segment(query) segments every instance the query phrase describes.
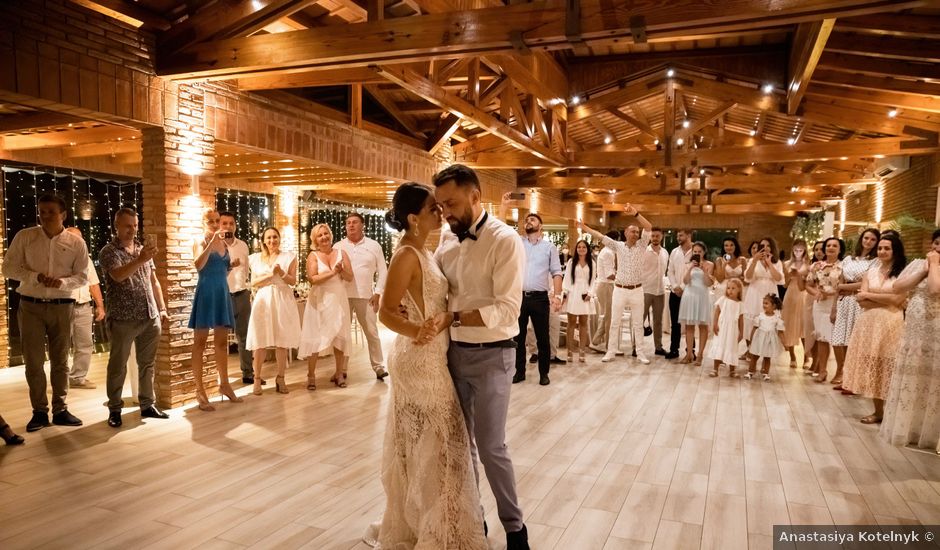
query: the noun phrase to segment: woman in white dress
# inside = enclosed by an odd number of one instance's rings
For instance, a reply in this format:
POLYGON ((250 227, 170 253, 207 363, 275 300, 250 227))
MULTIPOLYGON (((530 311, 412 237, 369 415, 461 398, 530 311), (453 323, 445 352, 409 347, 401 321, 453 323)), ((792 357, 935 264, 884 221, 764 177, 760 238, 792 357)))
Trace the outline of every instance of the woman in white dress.
POLYGON ((310 284, 304 315, 298 359, 308 359, 307 390, 316 390, 315 371, 320 353, 332 347, 336 371, 330 381, 340 388, 346 388, 346 361, 350 319, 347 294, 344 282, 354 279, 349 257, 338 247, 333 247, 333 235, 328 225, 320 223, 314 226, 310 232, 311 251, 307 259, 307 279, 310 284))
POLYGON ((847 256, 842 260, 842 280, 838 286, 838 295, 836 303, 836 316, 833 326, 832 335, 830 344, 833 349, 837 365, 837 369, 831 383, 837 387, 833 388, 841 391, 842 376, 848 344, 856 322, 863 311, 855 297, 860 290, 865 273, 874 266, 877 261, 877 253, 876 246, 881 236, 879 229, 869 228, 862 232, 859 238, 853 255, 847 256))
POLYGON ((811 267, 806 279, 806 289, 808 296, 812 298, 813 304, 813 321, 816 353, 813 359, 812 376, 816 378, 816 382, 821 383, 826 380, 833 323, 836 317, 836 305, 835 298, 838 292, 838 285, 841 279, 841 263, 845 250, 844 242, 840 238, 830 237, 824 241, 823 248, 825 255, 825 260, 816 263, 811 267))
POLYGON ((940 229, 933 232, 931 245, 925 260, 914 260, 894 283, 894 290, 905 293, 913 289, 907 306, 904 330, 885 406, 881 437, 895 446, 910 446, 940 453, 940 341, 937 337, 940 333, 940 229))
POLYGON ((807 286, 807 277, 812 266, 825 260, 824 241, 820 240, 814 243, 813 247, 812 258, 810 259, 807 271, 803 279, 804 283, 803 288, 805 293, 804 298, 803 316, 802 327, 804 356, 803 367, 805 376, 813 374, 812 365, 817 349, 815 331, 815 325, 813 315, 815 294, 812 294, 807 286))
POLYGON ((589 316, 595 314, 593 286, 597 275, 594 268, 594 263, 588 243, 584 240, 578 240, 575 249, 575 256, 567 262, 562 285, 565 298, 563 309, 568 314, 567 335, 567 341, 569 352, 568 360, 573 362, 576 348, 574 334, 577 327, 580 340, 578 348, 579 362, 585 363, 585 350, 590 343, 589 316))
POLYGON ((779 251, 776 241, 768 236, 759 241, 759 249, 749 262, 745 274, 745 281, 748 285, 744 300, 745 336, 749 335, 757 320, 763 311, 763 300, 769 293, 779 297, 777 286, 784 281, 782 264, 779 260, 779 251))
POLYGON ((442 226, 441 210, 429 188, 415 183, 407 183, 400 186, 393 197, 393 208, 386 216, 386 224, 404 233, 389 266, 386 289, 382 295, 379 319, 397 335, 388 358, 388 367, 393 379, 383 454, 382 479, 387 499, 383 521, 370 527, 365 540, 387 550, 434 549, 480 550, 488 548, 483 529, 483 518, 471 461, 469 437, 463 415, 447 365, 448 331, 453 318, 447 310, 448 282, 425 247, 427 236, 442 226), (399 313, 399 305, 404 305, 407 315, 399 313))
POLYGON ((294 253, 280 251, 280 232, 269 226, 262 234, 262 252, 253 254, 249 258, 252 288, 255 292, 249 323, 246 345, 247 349, 254 351, 253 358, 254 377, 253 394, 262 395, 261 374, 267 348, 274 348, 277 365, 276 392, 288 393, 284 377, 287 365, 289 349, 298 347, 300 339, 300 321, 292 287, 296 282, 297 259, 294 253))
MULTIPOLYGON (((724 296, 727 279, 736 278, 743 282, 744 272, 747 266, 747 260, 742 256, 740 242, 734 237, 726 237, 722 243, 723 254, 715 260, 714 278, 716 282, 713 291, 713 295, 716 300, 724 296)), ((741 298, 743 301, 743 294, 741 298)))

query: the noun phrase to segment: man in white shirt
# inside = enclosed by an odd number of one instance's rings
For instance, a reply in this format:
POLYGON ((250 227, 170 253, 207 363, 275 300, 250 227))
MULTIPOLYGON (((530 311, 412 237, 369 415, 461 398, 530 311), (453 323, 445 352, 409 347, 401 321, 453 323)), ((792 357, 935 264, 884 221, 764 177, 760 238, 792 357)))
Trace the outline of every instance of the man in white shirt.
POLYGON ((71 323, 75 301, 71 292, 87 284, 86 272, 88 261, 88 251, 84 240, 66 231, 63 224, 67 216, 66 202, 58 195, 46 194, 38 198, 39 226, 23 229, 16 233, 4 257, 2 270, 5 277, 21 282, 15 291, 19 294, 18 317, 27 380, 33 414, 26 431, 33 432, 49 426, 49 402, 46 394, 45 351, 48 342, 52 393, 52 424, 79 427, 83 422, 68 411, 66 403, 69 375, 68 354, 71 336, 71 323))
MULTIPOLYGON (((86 276, 88 284, 73 291, 72 296, 75 300, 72 327, 72 363, 69 379, 69 388, 92 389, 97 387, 95 383, 86 379, 94 349, 93 332, 93 323, 103 321, 106 315, 100 285, 100 281, 93 263, 90 258, 86 270, 86 276)), ((80 230, 76 227, 70 227, 65 230, 78 237, 83 238, 80 230)))
POLYGON ((352 266, 353 280, 345 282, 350 312, 350 320, 354 314, 364 332, 368 344, 371 364, 378 380, 382 380, 389 374, 384 366, 384 357, 378 332, 376 315, 380 302, 380 297, 384 290, 387 268, 382 247, 378 242, 364 235, 365 220, 361 214, 352 211, 345 220, 346 237, 337 244, 349 257, 352 266))
MULTIPOLYGON (((612 247, 604 246, 597 256, 597 276, 595 284, 595 294, 598 300, 600 318, 596 332, 593 336, 591 348, 602 353, 606 351, 609 335, 611 320, 612 297, 616 275, 616 255, 612 247)), ((606 232, 607 237, 613 240, 619 240, 621 233, 615 230, 606 232)))
POLYGON ((669 353, 664 356, 668 359, 674 359, 679 357, 679 348, 682 330, 678 317, 680 304, 684 286, 683 281, 686 269, 692 254, 693 232, 688 229, 680 229, 677 233, 677 240, 679 244, 670 254, 667 271, 671 292, 669 298, 669 306, 671 322, 671 344, 669 353))
POLYGON ((661 245, 663 237, 662 229, 654 226, 650 232, 650 243, 643 258, 642 286, 644 294, 644 316, 648 315, 652 307, 652 331, 656 355, 665 356, 666 352, 662 346, 662 320, 665 297, 665 290, 664 277, 668 264, 669 254, 661 245))
POLYGON ((594 238, 601 239, 604 245, 613 248, 617 256, 617 273, 615 279, 612 301, 610 333, 607 350, 601 362, 612 361, 621 345, 621 328, 623 311, 629 308, 631 315, 631 339, 639 363, 649 364, 649 360, 638 346, 642 336, 642 311, 643 306, 642 273, 642 257, 649 242, 649 234, 652 224, 631 205, 626 203, 624 212, 635 217, 638 224, 631 224, 625 230, 625 242, 618 242, 586 226, 583 221, 579 222, 583 231, 591 234, 594 238))
POLYGON ((252 351, 247 349, 247 334, 251 309, 251 296, 249 284, 249 272, 248 259, 250 252, 247 243, 235 237, 236 225, 235 214, 225 211, 219 213, 220 219, 220 228, 225 234, 225 242, 228 247, 230 258, 230 269, 227 276, 227 280, 235 319, 235 331, 238 349, 240 367, 242 374, 242 383, 247 384, 254 384, 254 375, 252 363, 253 357, 252 351))
POLYGON ((507 550, 529 550, 527 532, 518 502, 512 461, 505 443, 505 432, 512 378, 515 368, 516 343, 526 263, 523 243, 515 231, 482 209, 479 180, 473 170, 461 165, 453 165, 434 176, 435 196, 452 233, 445 231, 435 257, 449 283, 449 307, 454 316, 448 358, 449 367, 472 441, 471 448, 478 480, 476 457, 482 462, 497 505, 498 515, 507 534, 507 550))

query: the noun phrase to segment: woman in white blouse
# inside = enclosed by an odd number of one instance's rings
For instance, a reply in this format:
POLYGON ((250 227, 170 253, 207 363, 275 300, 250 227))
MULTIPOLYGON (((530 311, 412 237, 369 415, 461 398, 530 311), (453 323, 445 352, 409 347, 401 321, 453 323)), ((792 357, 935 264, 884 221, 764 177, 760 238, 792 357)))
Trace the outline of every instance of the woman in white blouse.
POLYGON ((569 352, 569 361, 573 361, 576 348, 574 334, 577 326, 580 340, 578 348, 579 356, 579 362, 585 362, 585 349, 590 344, 589 321, 589 316, 595 314, 593 286, 597 275, 588 243, 584 240, 579 240, 575 247, 575 255, 568 261, 563 279, 563 290, 565 297, 564 311, 568 314, 567 341, 569 352))

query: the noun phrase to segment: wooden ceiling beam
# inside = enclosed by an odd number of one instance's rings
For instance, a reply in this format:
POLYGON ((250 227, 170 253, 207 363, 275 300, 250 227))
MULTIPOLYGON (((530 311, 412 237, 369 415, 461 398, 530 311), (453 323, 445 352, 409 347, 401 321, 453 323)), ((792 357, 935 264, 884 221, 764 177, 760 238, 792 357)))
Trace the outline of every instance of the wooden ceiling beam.
POLYGON ((679 75, 675 80, 677 89, 681 90, 683 93, 707 97, 724 101, 733 101, 743 105, 747 105, 760 110, 767 110, 778 111, 782 99, 774 93, 768 94, 759 89, 721 82, 677 71, 679 75))
POLYGON ((37 111, 14 115, 4 116, 0 117, 0 133, 7 133, 17 131, 28 130, 58 126, 79 122, 84 120, 74 116, 51 111, 37 111))
POLYGON ((830 18, 798 25, 791 48, 788 71, 791 76, 787 88, 787 112, 791 115, 795 114, 809 84, 835 23, 835 19, 830 18))
POLYGON ((940 115, 934 123, 906 117, 908 113, 904 112, 893 118, 887 116, 888 108, 877 106, 840 101, 836 98, 814 97, 803 102, 800 113, 801 118, 819 123, 832 124, 850 130, 857 130, 882 133, 890 135, 917 135, 908 133, 912 128, 940 132, 940 115))
POLYGON ((940 97, 934 96, 924 96, 894 92, 852 88, 828 84, 812 83, 806 94, 813 96, 819 96, 856 101, 888 107, 912 109, 940 113, 940 97))
POLYGON ((130 129, 112 126, 103 126, 99 127, 86 128, 18 135, 9 135, 0 137, 0 150, 42 149, 108 141, 106 142, 136 139, 140 135, 139 131, 130 129))
POLYGON ((197 43, 215 40, 236 39, 256 32, 274 21, 292 14, 316 3, 316 0, 219 0, 198 11, 185 20, 173 26, 159 37, 158 42, 161 55, 171 55, 197 43))
POLYGON ((384 77, 424 99, 459 117, 471 121, 487 131, 501 137, 520 149, 548 161, 554 165, 564 165, 566 160, 553 152, 547 147, 538 143, 525 134, 497 119, 485 111, 448 92, 429 80, 409 69, 381 67, 377 69, 384 77))
POLYGON ((524 90, 535 95, 546 105, 553 105, 559 101, 563 102, 567 100, 568 94, 568 82, 567 75, 548 53, 538 51, 538 55, 520 56, 511 54, 487 56, 490 61, 495 64, 510 78, 524 90))
POLYGON ((421 133, 417 128, 414 118, 406 114, 400 110, 395 102, 389 97, 387 92, 380 89, 377 85, 371 84, 362 85, 365 90, 375 101, 381 105, 383 109, 415 137, 423 137, 421 133))
POLYGON ((829 70, 818 70, 813 82, 839 85, 854 88, 874 89, 906 94, 933 96, 940 96, 940 83, 934 83, 918 82, 910 80, 886 77, 855 74, 829 70))
POLYGON ((144 26, 161 31, 165 31, 171 28, 171 22, 162 16, 134 3, 121 0, 71 0, 72 2, 132 26, 137 27, 144 26))
POLYGON ((875 16, 868 15, 842 19, 838 21, 837 28, 870 34, 940 39, 940 17, 934 15, 916 14, 883 14, 875 16))
MULTIPOLYGON (((654 139, 659 139, 659 134, 649 126, 648 122, 645 122, 626 114, 615 106, 607 109, 609 113, 616 117, 633 126, 642 133, 654 139)), ((631 108, 632 113, 636 111, 631 108)))
POLYGON ((235 81, 240 90, 249 91, 343 85, 360 84, 378 84, 386 81, 374 71, 366 67, 356 67, 344 69, 270 74, 260 76, 240 78, 235 81))
POLYGON ((626 104, 631 104, 662 92, 666 83, 663 80, 651 77, 628 84, 622 88, 599 95, 590 97, 590 99, 570 108, 568 119, 571 124, 608 111, 611 108, 617 108, 626 104))
POLYGON ((116 141, 101 143, 86 143, 63 147, 62 152, 63 157, 68 158, 80 158, 100 156, 114 156, 126 154, 141 153, 141 145, 139 140, 126 140, 124 141, 116 141))
POLYGON ((826 51, 821 57, 818 65, 819 69, 863 74, 873 76, 889 76, 925 80, 940 80, 940 64, 906 61, 861 55, 832 52, 826 51))
POLYGON ((829 38, 827 45, 827 51, 852 54, 857 53, 877 57, 934 63, 940 63, 940 44, 935 40, 914 39, 898 37, 885 38, 866 34, 839 32, 833 32, 829 38))
MULTIPOLYGON (((170 30, 158 57, 158 75, 177 79, 191 79, 208 77, 237 77, 252 72, 304 67, 335 68, 428 59, 509 53, 521 47, 537 50, 569 49, 572 41, 565 24, 566 6, 559 0, 549 0, 472 10, 462 10, 346 25, 339 35, 334 28, 313 28, 306 30, 226 39, 222 38, 232 26, 241 28, 237 15, 257 20, 260 14, 250 9, 253 0, 241 0, 228 10, 221 1, 203 11, 214 15, 201 30, 193 21, 206 19, 201 12, 190 22, 177 25, 170 30), (180 44, 192 44, 179 52, 180 44), (191 43, 212 38, 211 42, 191 43)), ((768 11, 748 0, 729 0, 709 5, 706 10, 696 3, 664 10, 658 2, 644 2, 634 6, 629 18, 624 16, 621 6, 601 0, 582 0, 579 37, 589 47, 593 41, 632 40, 635 27, 629 21, 644 20, 647 38, 774 27, 812 20, 897 10, 924 5, 927 0, 892 2, 885 0, 847 0, 821 5, 815 0, 786 0, 776 10, 768 11)), ((302 0, 270 0, 272 4, 293 3, 302 0)))
POLYGON ((460 117, 454 114, 449 114, 442 119, 437 129, 428 137, 427 144, 427 149, 430 154, 436 154, 441 147, 450 140, 451 137, 460 126, 460 117))
POLYGON ((711 125, 715 121, 733 109, 738 104, 733 101, 728 101, 723 103, 704 117, 691 123, 689 128, 680 130, 678 136, 687 140, 690 136, 693 136, 707 126, 711 125))

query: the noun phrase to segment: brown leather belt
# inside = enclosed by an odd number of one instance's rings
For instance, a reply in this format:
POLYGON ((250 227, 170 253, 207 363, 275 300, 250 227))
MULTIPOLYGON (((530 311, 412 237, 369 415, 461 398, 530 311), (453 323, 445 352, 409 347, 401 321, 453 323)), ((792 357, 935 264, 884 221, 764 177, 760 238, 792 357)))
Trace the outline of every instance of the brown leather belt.
POLYGON ((614 283, 614 287, 630 290, 636 289, 641 287, 642 285, 641 284, 631 285, 623 285, 618 283, 614 283))

